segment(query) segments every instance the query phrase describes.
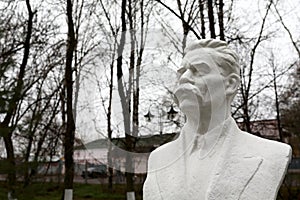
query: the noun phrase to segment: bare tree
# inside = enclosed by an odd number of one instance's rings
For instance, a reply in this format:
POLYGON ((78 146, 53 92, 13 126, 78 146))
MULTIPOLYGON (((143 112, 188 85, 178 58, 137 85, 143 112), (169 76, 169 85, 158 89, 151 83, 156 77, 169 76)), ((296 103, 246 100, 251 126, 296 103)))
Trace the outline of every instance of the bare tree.
MULTIPOLYGON (((194 23, 197 21, 195 21, 198 16, 199 10, 197 6, 196 0, 186 0, 184 4, 181 0, 177 0, 177 7, 179 11, 179 14, 173 9, 169 6, 163 2, 159 0, 156 1, 159 3, 165 8, 169 11, 177 18, 181 21, 182 26, 183 30, 183 34, 182 43, 181 41, 182 46, 180 51, 183 55, 184 54, 184 50, 186 46, 187 38, 189 32, 192 32, 194 36, 198 39, 200 39, 201 38, 195 28, 198 25, 194 23), (190 5, 190 6, 187 5, 191 4, 190 5)), ((200 8, 203 9, 203 2, 199 0, 200 8)), ((204 31, 204 26, 203 24, 201 35, 205 34, 204 31)), ((203 16, 199 16, 201 17, 201 22, 205 21, 204 20, 203 16)), ((200 15, 203 14, 203 10, 200 10, 200 15)))
POLYGON ((73 68, 72 64, 74 59, 73 57, 76 47, 76 41, 74 28, 73 17, 73 5, 71 0, 67 0, 66 5, 68 28, 68 36, 66 54, 65 76, 66 98, 67 96, 66 109, 66 114, 67 118, 66 131, 64 137, 64 149, 65 165, 64 192, 64 196, 65 200, 71 200, 73 195, 73 188, 74 166, 73 156, 74 148, 75 126, 73 115, 73 80, 72 76, 73 72, 73 68))
MULTIPOLYGON (((299 88, 300 84, 300 71, 299 62, 298 60, 295 70, 290 75, 289 79, 291 80, 284 86, 287 86, 283 92, 279 97, 279 102, 280 120, 280 124, 282 129, 282 133, 289 137, 288 143, 292 146, 293 152, 293 158, 299 157, 299 131, 300 125, 299 127, 300 115, 300 93, 299 88)), ((298 179, 295 173, 287 173, 279 192, 279 199, 296 199, 300 193, 300 189, 295 189, 294 183, 298 179)))
POLYGON ((282 143, 283 141, 283 134, 281 125, 280 108, 279 102, 280 104, 279 98, 278 85, 276 75, 277 75, 276 72, 277 70, 274 61, 274 55, 272 54, 270 62, 272 68, 273 82, 274 90, 275 100, 276 116, 277 122, 277 126, 279 134, 279 138, 282 143))
POLYGON ((28 14, 26 31, 25 33, 26 35, 23 47, 24 48, 23 55, 16 81, 16 85, 13 91, 12 97, 9 101, 8 106, 4 119, 1 121, 0 126, 2 137, 3 135, 6 150, 8 163, 9 163, 10 169, 8 173, 9 191, 9 196, 12 196, 14 198, 15 194, 14 193, 14 188, 16 184, 16 173, 15 164, 16 166, 15 159, 14 150, 12 138, 13 131, 10 126, 11 121, 16 110, 23 96, 24 80, 25 73, 30 51, 31 45, 32 29, 33 23, 34 13, 31 8, 30 0, 26 0, 26 6, 28 14))
MULTIPOLYGON (((290 76, 292 81, 287 84, 287 88, 286 89, 280 97, 280 116, 282 119, 282 127, 289 133, 293 136, 298 136, 300 114, 299 109, 300 99, 299 101, 300 93, 299 87, 300 83, 300 71, 299 62, 298 62, 294 71, 290 76)), ((297 148, 294 149, 297 151, 297 148)))
MULTIPOLYGON (((112 18, 110 11, 111 5, 112 3, 105 3, 100 0, 100 5, 103 10, 108 29, 103 30, 106 38, 110 36, 109 47, 110 57, 109 55, 110 63, 109 67, 110 73, 108 80, 109 91, 108 102, 105 107, 106 117, 108 121, 107 125, 108 139, 111 140, 112 132, 111 116, 113 87, 114 65, 116 64, 116 69, 118 92, 121 102, 123 121, 125 132, 125 150, 130 152, 134 150, 135 142, 138 136, 139 130, 139 81, 141 74, 142 55, 143 55, 147 32, 147 26, 152 8, 152 2, 143 0, 137 1, 130 1, 122 1, 121 8, 121 22, 112 18), (129 45, 129 56, 127 53, 126 41, 129 45), (129 77, 124 76, 124 69, 126 74, 128 71, 129 77), (126 33, 129 39, 127 40, 126 33), (121 30, 122 32, 118 34, 121 30)), ((132 159, 129 155, 126 159, 126 169, 127 191, 133 191, 133 172, 132 159)), ((109 142, 108 158, 110 174, 112 174, 112 170, 111 166, 113 165, 110 154, 111 148, 111 142, 109 142)), ((112 180, 110 177, 109 179, 110 186, 112 180)), ((105 62, 102 64, 106 65, 105 62)))
MULTIPOLYGON (((209 31, 210 35, 210 38, 216 38, 216 26, 218 25, 220 32, 219 36, 221 40, 225 40, 224 14, 224 4, 223 0, 217 1, 210 0, 206 1, 202 0, 194 1, 196 0, 177 0, 177 7, 173 8, 160 0, 155 0, 159 3, 165 8, 172 14, 181 21, 182 27, 183 33, 182 31, 183 37, 180 43, 181 47, 178 48, 180 42, 174 41, 174 37, 169 36, 170 40, 182 55, 184 55, 184 51, 189 33, 191 33, 196 39, 206 38, 206 31, 209 31), (218 20, 214 19, 216 14, 218 16, 218 20), (206 18, 208 18, 208 22, 206 22, 206 18), (208 27, 208 29, 205 28, 208 27)), ((166 29, 172 29, 172 27, 167 25, 168 24, 162 17, 161 23, 164 27, 165 31, 169 31, 166 29)), ((230 15, 231 10, 226 10, 227 14, 230 15)))
POLYGON ((282 16, 277 8, 277 7, 276 3, 274 3, 272 4, 276 13, 281 24, 284 28, 288 34, 289 38, 290 38, 291 42, 297 53, 299 58, 300 58, 300 52, 299 45, 297 45, 297 43, 294 38, 291 32, 283 20, 282 16))
MULTIPOLYGON (((109 166, 108 173, 109 178, 108 183, 108 187, 111 192, 112 192, 113 184, 113 169, 112 164, 113 166, 112 159, 112 132, 113 134, 112 125, 112 118, 111 120, 112 112, 112 102, 113 98, 114 80, 114 69, 116 52, 117 44, 117 38, 118 28, 114 28, 112 24, 111 19, 107 10, 102 0, 100 0, 100 4, 103 11, 106 19, 109 24, 109 28, 111 33, 113 37, 113 43, 110 47, 109 52, 111 52, 110 64, 109 67, 110 71, 110 75, 107 81, 109 82, 109 97, 107 109, 105 109, 105 105, 103 105, 106 114, 107 120, 107 127, 108 147, 108 151, 107 155, 108 161, 108 168, 109 166)), ((109 40, 107 36, 107 41, 108 45, 110 42, 110 38, 109 40)), ((97 88, 101 88, 100 84, 97 88)))
MULTIPOLYGON (((242 111, 242 116, 244 125, 247 132, 251 133, 251 119, 250 108, 248 107, 251 107, 250 102, 250 98, 248 98, 252 95, 250 94, 253 78, 254 64, 255 56, 257 52, 257 49, 261 43, 262 42, 266 40, 269 36, 268 35, 264 35, 265 24, 272 4, 272 1, 268 3, 265 13, 262 20, 259 32, 257 38, 254 38, 255 42, 251 48, 249 58, 249 63, 242 63, 241 70, 241 81, 240 92, 242 99, 241 105, 242 111)), ((234 113, 236 113, 238 109, 233 112, 234 113)))

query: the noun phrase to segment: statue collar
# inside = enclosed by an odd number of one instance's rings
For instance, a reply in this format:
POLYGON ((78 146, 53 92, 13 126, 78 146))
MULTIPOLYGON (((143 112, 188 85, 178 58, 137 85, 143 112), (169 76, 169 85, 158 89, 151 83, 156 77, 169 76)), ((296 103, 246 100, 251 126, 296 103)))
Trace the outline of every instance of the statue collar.
POLYGON ((227 134, 228 136, 228 128, 232 122, 233 119, 229 116, 225 121, 216 127, 204 134, 203 135, 199 134, 195 134, 194 138, 190 146, 189 153, 191 154, 195 152, 195 151, 199 152, 199 159, 203 159, 212 153, 216 146, 222 145, 222 144, 227 134))

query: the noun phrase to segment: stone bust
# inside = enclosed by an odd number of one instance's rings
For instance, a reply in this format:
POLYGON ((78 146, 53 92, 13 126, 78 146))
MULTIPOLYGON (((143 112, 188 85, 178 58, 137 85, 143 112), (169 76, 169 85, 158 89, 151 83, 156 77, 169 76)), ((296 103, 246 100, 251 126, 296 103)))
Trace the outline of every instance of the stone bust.
POLYGON ((240 80, 238 58, 235 52, 229 48, 226 42, 212 39, 202 39, 191 44, 185 50, 185 54, 181 67, 178 71, 178 85, 174 93, 177 98, 179 107, 186 116, 186 122, 179 137, 175 140, 162 146, 151 152, 148 162, 148 171, 146 180, 143 187, 143 200, 149 200, 232 200, 240 199, 245 200, 275 200, 291 158, 291 149, 289 145, 282 143, 261 138, 240 130, 231 116, 231 103, 237 91, 240 80))

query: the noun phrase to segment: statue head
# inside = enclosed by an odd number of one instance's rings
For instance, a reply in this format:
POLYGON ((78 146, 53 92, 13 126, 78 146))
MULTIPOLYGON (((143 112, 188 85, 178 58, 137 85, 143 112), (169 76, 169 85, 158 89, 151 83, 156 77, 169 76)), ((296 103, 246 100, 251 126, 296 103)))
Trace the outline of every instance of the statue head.
POLYGON ((190 110, 195 108, 195 103, 202 107, 201 109, 214 106, 217 111, 219 106, 224 107, 224 103, 228 107, 232 101, 238 89, 240 78, 239 72, 240 70, 238 62, 238 57, 234 51, 229 48, 226 42, 214 39, 203 39, 192 43, 186 47, 182 64, 178 71, 178 77, 179 85, 175 92, 179 105, 183 111, 186 104, 190 110), (188 99, 189 103, 183 103, 188 99))

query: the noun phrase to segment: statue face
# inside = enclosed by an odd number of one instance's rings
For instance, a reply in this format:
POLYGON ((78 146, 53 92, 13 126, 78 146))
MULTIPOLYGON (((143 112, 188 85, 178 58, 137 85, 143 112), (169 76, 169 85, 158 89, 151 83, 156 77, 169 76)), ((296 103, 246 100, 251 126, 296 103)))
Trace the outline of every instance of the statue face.
POLYGON ((224 89, 224 77, 222 74, 222 70, 217 65, 209 54, 214 52, 198 49, 187 53, 183 59, 181 67, 178 71, 178 86, 175 91, 175 94, 178 100, 180 108, 184 111, 198 111, 194 108, 201 108, 199 109, 207 108, 213 106, 217 106, 223 103, 226 95, 224 89))

